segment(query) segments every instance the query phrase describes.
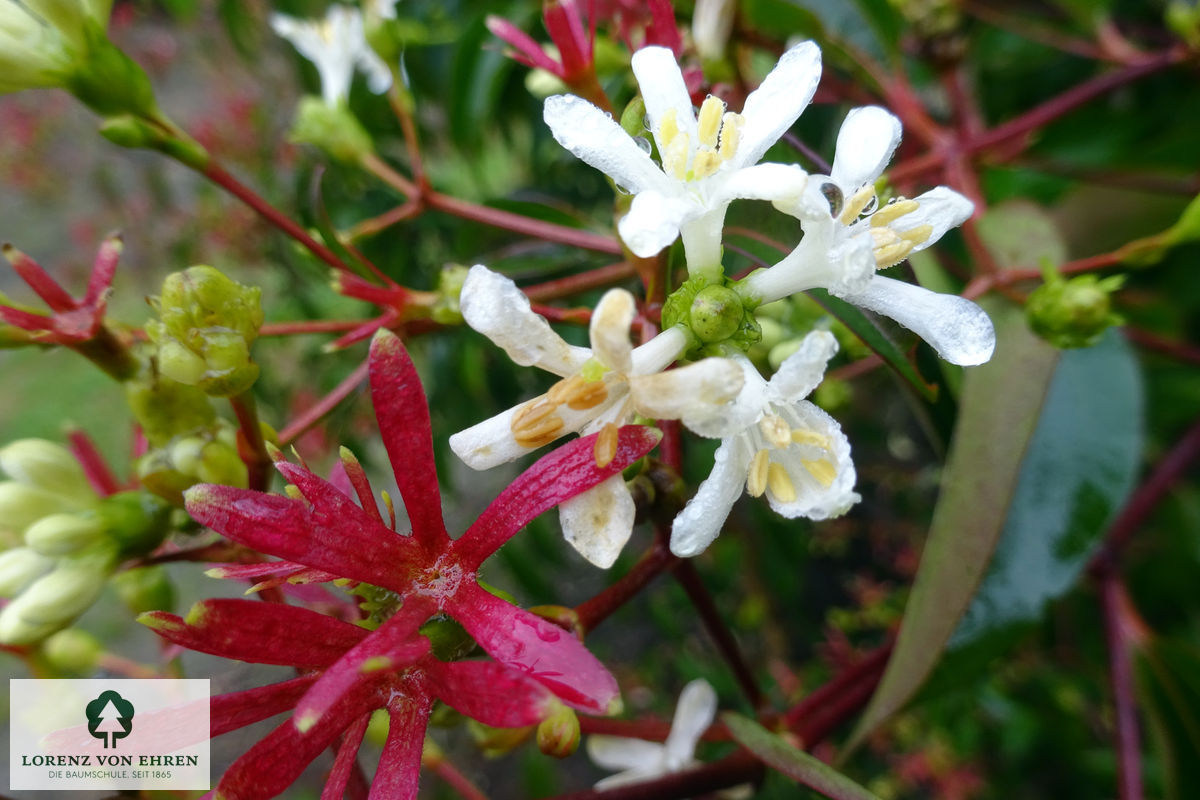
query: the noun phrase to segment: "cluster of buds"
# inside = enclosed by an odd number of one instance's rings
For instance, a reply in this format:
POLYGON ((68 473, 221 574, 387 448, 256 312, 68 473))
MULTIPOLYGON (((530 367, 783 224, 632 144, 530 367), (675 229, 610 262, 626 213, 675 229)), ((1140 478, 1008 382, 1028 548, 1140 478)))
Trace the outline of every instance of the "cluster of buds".
POLYGON ((237 395, 247 390, 258 377, 259 368, 250 358, 249 347, 256 337, 263 320, 260 289, 241 285, 210 266, 194 266, 184 271, 170 274, 164 282, 161 295, 152 302, 160 317, 146 324, 147 335, 158 346, 157 367, 163 375, 182 384, 198 387, 207 394, 225 397, 237 395))
POLYGON ((1056 347, 1064 349, 1088 347, 1096 343, 1109 327, 1122 324, 1123 318, 1112 310, 1110 294, 1122 286, 1125 278, 1122 274, 1101 279, 1093 274, 1080 275, 1067 280, 1055 270, 1047 268, 1044 284, 1031 294, 1025 308, 1027 319, 1032 330, 1040 337, 1056 347))
POLYGON ((165 529, 165 505, 145 493, 133 491, 102 496, 93 489, 79 463, 66 448, 43 440, 25 438, 0 449, 0 467, 11 479, 0 484, 0 529, 8 549, 0 555, 0 596, 12 598, 0 614, 0 644, 20 645, 38 642, 69 624, 94 603, 120 559, 147 553, 159 544, 165 529))

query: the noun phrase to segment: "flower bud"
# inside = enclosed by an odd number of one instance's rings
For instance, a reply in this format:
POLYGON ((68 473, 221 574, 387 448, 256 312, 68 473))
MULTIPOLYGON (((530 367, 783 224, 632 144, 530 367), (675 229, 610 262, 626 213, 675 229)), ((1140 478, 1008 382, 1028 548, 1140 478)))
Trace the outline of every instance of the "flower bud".
POLYGON ((57 672, 72 675, 89 675, 95 670, 104 651, 100 642, 93 635, 77 629, 70 628, 59 632, 46 639, 42 646, 42 655, 50 667, 57 672))
POLYGON ((386 744, 390 727, 390 718, 386 709, 376 709, 372 714, 364 737, 367 741, 376 746, 381 748, 386 744))
POLYGON ((463 285, 470 269, 462 265, 454 264, 445 267, 440 271, 436 293, 437 297, 431 312, 431 318, 436 322, 443 324, 461 324, 463 320, 460 309, 460 298, 463 285))
POLYGON ((37 579, 52 569, 55 561, 27 547, 18 547, 0 553, 0 597, 14 597, 30 585, 37 579))
POLYGON ((534 726, 515 728, 498 728, 485 725, 473 719, 468 718, 466 722, 468 730, 476 747, 488 758, 492 758, 508 754, 526 741, 535 730, 534 726))
POLYGON ((559 758, 566 758, 575 752, 580 742, 580 727, 577 714, 570 708, 555 699, 554 707, 537 727, 537 745, 544 754, 559 758))
POLYGON ((176 604, 176 595, 175 588, 165 568, 159 564, 126 570, 113 576, 112 582, 122 602, 135 614, 158 610, 173 611, 176 604))
POLYGON ((149 119, 161 117, 150 81, 144 70, 109 40, 102 26, 92 23, 83 25, 83 35, 86 42, 85 54, 65 83, 65 87, 81 101, 99 114, 105 117, 128 114, 149 119))
POLYGON ((170 506, 160 498, 148 492, 139 490, 122 492, 103 499, 97 508, 97 514, 109 539, 116 545, 121 556, 126 557, 146 555, 160 545, 167 532, 170 506))
POLYGON ((316 146, 337 160, 350 164, 356 164, 375 150, 371 137, 345 104, 327 105, 321 98, 313 96, 303 96, 298 104, 296 117, 289 135, 290 142, 316 146))
POLYGON ((46 637, 70 623, 90 606, 103 590, 115 554, 98 550, 83 557, 61 560, 53 570, 35 581, 0 612, 0 643, 11 645, 31 644, 46 637))
POLYGON ((734 291, 724 286, 712 285, 700 290, 694 298, 689 312, 690 322, 693 331, 701 341, 708 343, 724 341, 734 334, 741 325, 745 312, 739 297, 734 291))
POLYGON ((207 396, 196 387, 179 383, 155 372, 141 376, 125 383, 126 400, 134 417, 142 429, 149 443, 155 447, 163 447, 179 434, 209 428, 216 423, 217 417, 207 396))
POLYGON ((1113 276, 1102 280, 1091 274, 1081 275, 1068 280, 1054 273, 1048 275, 1045 283, 1031 294, 1026 306, 1026 316, 1031 328, 1036 334, 1056 347, 1064 349, 1088 347, 1096 343, 1108 327, 1123 323, 1122 317, 1112 311, 1110 294, 1122 285, 1125 276, 1113 276))
POLYGON ((33 523, 45 516, 59 512, 70 505, 61 497, 51 492, 21 483, 8 481, 0 483, 0 531, 11 531, 20 535, 33 523))
POLYGON ((26 544, 32 549, 43 555, 52 557, 65 555, 79 551, 100 540, 105 534, 102 522, 93 514, 84 512, 75 514, 69 513, 57 513, 42 518, 28 528, 25 533, 26 544))
POLYGON ((717 354, 720 350, 711 346, 727 344, 744 351, 761 339, 761 328, 754 314, 750 312, 742 298, 734 289, 721 283, 714 283, 701 275, 686 281, 666 299, 662 311, 663 329, 683 325, 693 337, 693 343, 688 352, 688 357, 704 354, 717 354))
POLYGON ((263 320, 260 288, 242 286, 209 266, 197 266, 168 276, 156 304, 160 318, 146 323, 147 336, 158 346, 158 368, 163 375, 182 384, 197 386, 207 394, 231 397, 244 391, 257 379, 259 368, 250 359, 249 346, 255 339, 263 320))
POLYGON ((692 17, 692 35, 696 50, 704 62, 718 61, 724 58, 737 7, 735 0, 697 0, 692 17))
POLYGON ((24 484, 37 487, 69 498, 78 497, 83 503, 95 496, 79 462, 66 448, 46 440, 30 438, 13 441, 0 450, 0 468, 12 478, 24 484))

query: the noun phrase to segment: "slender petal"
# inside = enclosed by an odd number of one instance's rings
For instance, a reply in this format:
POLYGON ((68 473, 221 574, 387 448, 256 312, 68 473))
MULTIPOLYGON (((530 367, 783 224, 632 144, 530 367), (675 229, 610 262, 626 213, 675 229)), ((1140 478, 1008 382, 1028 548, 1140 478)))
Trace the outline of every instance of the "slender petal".
POLYGON ((191 649, 245 662, 294 666, 301 668, 322 668, 330 665, 366 637, 367 632, 361 628, 301 607, 239 599, 206 599, 195 604, 186 619, 161 611, 146 612, 139 619, 169 641, 191 649), (296 637, 296 631, 306 631, 306 637, 296 637))
POLYGON ((630 328, 636 312, 636 302, 631 293, 622 289, 612 289, 605 293, 596 307, 591 319, 589 331, 593 355, 608 368, 627 375, 632 369, 632 346, 629 339, 630 328))
POLYGON ((650 774, 656 774, 663 760, 664 746, 660 743, 632 738, 603 735, 592 735, 587 737, 586 748, 588 756, 598 767, 608 770, 634 771, 650 774))
POLYGON ((430 656, 423 664, 425 674, 440 699, 467 716, 485 725, 512 728, 537 724, 544 719, 553 695, 546 687, 522 672, 493 661, 465 661, 443 663, 430 656))
POLYGON ((773 163, 766 163, 744 167, 731 173, 719 185, 710 197, 710 204, 727 203, 735 199, 748 199, 770 201, 785 204, 795 204, 801 202, 808 180, 808 173, 798 166, 773 163))
POLYGON ((720 533, 734 503, 742 493, 752 454, 740 436, 724 440, 716 451, 713 469, 710 474, 699 486, 696 493, 673 521, 670 547, 673 554, 682 557, 692 557, 704 551, 720 533))
POLYGON ((212 697, 210 709, 210 737, 214 737, 255 723, 292 709, 300 698, 316 680, 316 675, 306 675, 280 683, 263 686, 239 692, 212 697))
POLYGON ((112 235, 103 241, 98 251, 94 262, 87 289, 82 304, 103 311, 113 280, 118 262, 123 249, 122 238, 118 235, 112 235))
POLYGON ((615 455, 609 464, 602 468, 596 466, 594 452, 596 435, 581 438, 562 446, 540 459, 509 485, 451 547, 467 570, 473 570, 528 523, 546 510, 617 474, 656 446, 661 436, 657 431, 641 426, 627 426, 620 429, 615 455))
POLYGON ((767 385, 753 364, 746 358, 728 359, 741 369, 741 387, 730 403, 719 408, 711 415, 694 415, 686 423, 689 429, 702 436, 710 438, 723 438, 754 424, 762 414, 762 410, 767 400, 767 385))
POLYGON ((844 297, 847 301, 889 317, 913 331, 932 346, 944 360, 963 366, 979 365, 989 360, 995 347, 995 334, 993 324, 985 311, 970 300, 953 295, 935 293, 922 287, 876 275, 861 293, 844 297))
POLYGON ((364 638, 350 649, 343 648, 341 657, 327 669, 297 705, 293 721, 301 731, 305 731, 322 720, 353 687, 372 680, 376 674, 383 671, 394 672, 413 663, 429 650, 429 641, 416 633, 418 629, 427 619, 435 608, 426 598, 408 597, 402 608, 368 637, 364 638))
POLYGON ((720 358, 708 358, 676 369, 649 375, 637 376, 630 381, 635 406, 640 414, 655 419, 678 419, 690 427, 694 425, 702 426, 721 417, 728 404, 736 398, 743 387, 744 377, 741 367, 732 360, 720 358))
POLYGON ((669 734, 664 744, 666 765, 668 770, 677 770, 683 768, 693 760, 696 746, 705 730, 713 723, 717 709, 717 696, 711 685, 702 678, 689 682, 681 693, 669 734))
POLYGON ((573 374, 592 356, 588 349, 569 345, 551 329, 547 321, 532 311, 527 297, 511 280, 480 265, 475 265, 469 272, 462 289, 460 306, 465 322, 503 349, 514 362, 522 366, 535 366, 563 377, 573 374))
POLYGON ((795 498, 779 498, 769 483, 766 490, 767 499, 772 509, 785 518, 805 517, 816 521, 841 516, 862 498, 853 490, 856 480, 856 472, 851 458, 849 442, 836 421, 828 414, 810 402, 802 401, 777 408, 791 429, 812 432, 829 442, 826 447, 815 452, 805 452, 806 448, 798 445, 770 452, 770 462, 786 468, 795 498), (832 465, 833 480, 819 478, 809 468, 806 459, 810 461, 824 461, 832 465))
POLYGON ((652 188, 666 194, 671 193, 671 181, 612 117, 581 98, 571 95, 557 95, 547 99, 544 106, 544 119, 558 143, 586 163, 610 176, 624 190, 635 194, 652 188))
POLYGON ((681 228, 697 212, 697 205, 692 199, 677 193, 664 193, 649 188, 636 193, 629 210, 618 222, 618 231, 622 240, 634 254, 644 258, 652 257, 673 242, 679 236, 681 228))
POLYGON ((462 461, 475 470, 489 469, 522 456, 537 448, 525 447, 516 442, 512 433, 512 420, 515 413, 521 406, 517 406, 450 436, 449 443, 452 450, 462 461))
POLYGON ((819 47, 809 40, 787 50, 757 89, 748 96, 742 112, 745 122, 741 132, 739 147, 733 159, 736 166, 742 167, 757 163, 770 147, 789 129, 812 99, 821 76, 821 55, 819 47))
POLYGON ((506 19, 493 15, 487 15, 485 24, 492 33, 515 49, 510 55, 516 60, 528 66, 543 69, 562 78, 564 70, 562 66, 547 55, 539 43, 518 27, 506 19))
POLYGON ((650 124, 660 152, 665 152, 668 143, 658 137, 664 117, 674 110, 675 123, 680 132, 687 135, 692 146, 698 143, 698 128, 692 102, 673 52, 665 47, 644 47, 632 56, 631 65, 642 94, 650 124))
POLYGON ((334 765, 327 779, 320 800, 343 800, 346 788, 357 765, 356 757, 371 717, 369 713, 359 718, 344 734, 336 755, 334 765))
POLYGON ((784 360, 769 382, 769 388, 773 401, 783 402, 793 398, 807 397, 823 380, 827 364, 838 351, 837 339, 829 331, 813 331, 806 336, 797 351, 784 360))
POLYGON ((619 697, 618 687, 614 678, 574 635, 543 619, 516 607, 476 585, 463 586, 446 608, 464 627, 486 652, 498 661, 521 670, 548 687, 565 703, 593 713, 608 714, 619 697))
POLYGON ((339 519, 307 508, 305 503, 280 496, 209 484, 198 484, 185 493, 187 510, 193 518, 232 539, 260 551, 346 577, 379 585, 387 585, 396 581, 396 566, 415 562, 417 554, 414 540, 389 531, 385 537, 377 535, 382 526, 374 525, 367 529, 341 523, 339 519))
POLYGON ((441 500, 433 451, 431 427, 427 400, 417 372, 400 339, 388 331, 380 330, 371 344, 370 377, 372 400, 381 435, 389 456, 396 480, 413 528, 413 538, 428 550, 443 547, 448 540, 442 515, 441 500))
POLYGON ((927 239, 916 246, 913 251, 919 251, 935 243, 951 229, 957 227, 969 219, 974 210, 974 206, 968 198, 944 186, 935 188, 914 199, 920 204, 916 210, 897 219, 890 227, 897 232, 902 232, 926 225, 930 226, 932 230, 927 239))
POLYGON ((586 491, 560 504, 560 521, 564 537, 571 546, 593 565, 606 569, 613 565, 632 533, 636 512, 633 500, 622 476, 617 474, 586 491))
POLYGON ((831 171, 831 177, 845 191, 853 192, 860 187, 873 182, 881 175, 900 141, 902 130, 900 120, 879 106, 867 106, 852 109, 843 123, 837 139, 834 162, 831 171))
POLYGON ((371 786, 369 800, 413 800, 417 795, 421 763, 421 758, 432 698, 423 695, 415 696, 395 695, 387 705, 390 721, 388 738, 371 786))

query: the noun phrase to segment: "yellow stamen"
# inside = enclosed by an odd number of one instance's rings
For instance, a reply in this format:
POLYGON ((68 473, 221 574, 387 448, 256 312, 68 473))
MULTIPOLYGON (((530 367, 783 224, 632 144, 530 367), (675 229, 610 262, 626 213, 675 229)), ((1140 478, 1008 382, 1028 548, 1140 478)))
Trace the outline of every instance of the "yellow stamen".
POLYGON ((721 165, 722 161, 718 153, 714 150, 705 148, 698 151, 694 157, 692 173, 689 177, 692 179, 699 179, 707 177, 715 173, 721 165))
POLYGON ((821 459, 817 460, 801 460, 805 469, 825 488, 831 487, 837 473, 835 465, 827 459, 821 459))
POLYGON ((879 248, 874 251, 875 258, 877 263, 877 268, 882 269, 896 264, 905 259, 914 250, 914 245, 911 241, 902 241, 879 248))
POLYGON ((690 144, 687 134, 680 132, 668 141, 663 150, 662 157, 664 171, 680 181, 685 180, 687 176, 688 160, 690 144))
POLYGON ((676 116, 676 110, 673 108, 668 110, 663 115, 660 121, 659 128, 659 141, 665 145, 673 140, 679 132, 676 116))
POLYGON ((781 464, 773 463, 769 465, 767 484, 769 490, 775 499, 782 503, 793 503, 797 497, 794 485, 785 468, 781 464))
POLYGON ((797 444, 814 446, 828 451, 832 445, 829 438, 812 430, 800 429, 792 429, 790 436, 792 443, 797 444))
POLYGON ((914 246, 925 243, 931 237, 933 230, 933 226, 929 224, 924 224, 902 232, 899 234, 900 238, 906 241, 912 242, 914 246))
POLYGON ((746 488, 747 493, 753 497, 758 497, 763 494, 767 486, 769 470, 769 458, 767 450, 763 449, 757 452, 751 463, 748 473, 746 488))
POLYGON ((717 147, 718 135, 721 124, 721 119, 725 109, 725 103, 710 94, 702 103, 698 117, 698 131, 700 144, 713 148, 717 147))
POLYGON ((608 397, 607 385, 602 381, 588 381, 584 379, 566 394, 563 401, 571 409, 579 411, 593 408, 605 401, 608 397))
POLYGON ((619 429, 617 425, 610 422, 604 426, 595 442, 594 449, 594 458, 597 467, 602 469, 608 466, 614 459, 617 451, 619 429))
POLYGON ((735 154, 740 140, 740 132, 744 122, 744 116, 733 112, 726 112, 722 118, 719 151, 722 160, 728 160, 735 154))
POLYGON ((901 240, 899 235, 891 228, 871 228, 869 232, 872 239, 873 247, 877 249, 895 244, 901 240))
POLYGON ((848 225, 856 221, 861 213, 875 196, 875 189, 871 184, 862 188, 848 199, 844 208, 838 218, 841 223, 848 225))
POLYGON ((919 204, 916 200, 906 199, 901 199, 886 205, 874 213, 871 218, 871 227, 882 227, 887 225, 899 218, 919 209, 919 204))
POLYGON ((547 395, 535 399, 520 407, 514 414, 510 423, 510 430, 518 445, 531 448, 539 447, 556 439, 564 425, 563 421, 556 414, 558 403, 551 401, 547 395))
POLYGON ((791 440, 791 430, 785 421, 776 414, 767 414, 759 421, 759 428, 764 438, 773 448, 780 449, 787 447, 791 440))

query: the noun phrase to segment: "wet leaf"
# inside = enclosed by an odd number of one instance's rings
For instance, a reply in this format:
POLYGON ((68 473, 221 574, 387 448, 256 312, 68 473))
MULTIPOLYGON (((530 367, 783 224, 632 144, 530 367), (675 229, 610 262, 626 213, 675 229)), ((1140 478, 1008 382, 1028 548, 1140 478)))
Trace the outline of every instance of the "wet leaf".
POLYGON ((778 735, 769 731, 751 719, 732 712, 727 712, 721 715, 722 720, 735 740, 756 756, 764 763, 800 783, 836 800, 878 800, 877 796, 817 758, 794 747, 778 735))

